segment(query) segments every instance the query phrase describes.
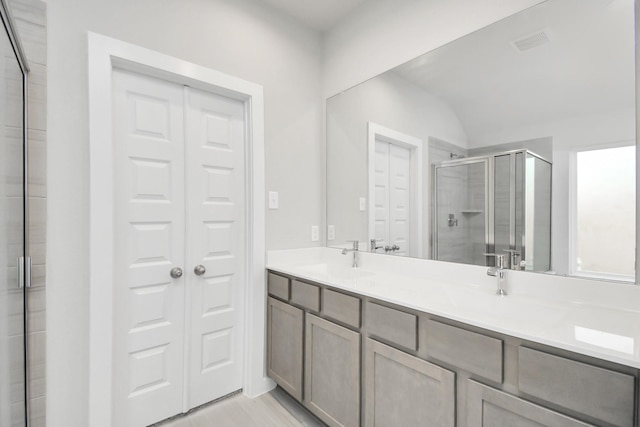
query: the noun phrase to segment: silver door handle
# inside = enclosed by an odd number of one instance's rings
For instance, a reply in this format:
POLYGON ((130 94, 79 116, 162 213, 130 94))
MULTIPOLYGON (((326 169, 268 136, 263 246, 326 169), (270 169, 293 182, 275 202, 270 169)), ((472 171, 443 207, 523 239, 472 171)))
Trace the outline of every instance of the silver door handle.
POLYGON ((206 270, 205 266, 201 265, 197 265, 194 269, 194 273, 199 276, 203 275, 206 271, 206 270))
POLYGON ((182 277, 183 273, 182 269, 178 267, 174 267, 176 268, 171 269, 170 274, 171 277, 175 279, 182 277))
POLYGON ((25 261, 24 257, 20 256, 17 260, 18 285, 19 289, 23 289, 25 286, 25 261))

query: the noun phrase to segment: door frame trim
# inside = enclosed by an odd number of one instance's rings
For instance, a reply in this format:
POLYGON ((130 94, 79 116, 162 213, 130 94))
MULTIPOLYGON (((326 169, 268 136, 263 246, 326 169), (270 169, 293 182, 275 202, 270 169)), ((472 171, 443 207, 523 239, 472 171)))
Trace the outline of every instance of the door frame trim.
POLYGON ((393 145, 409 149, 411 157, 410 161, 412 181, 411 186, 411 199, 415 202, 411 210, 412 216, 410 226, 412 235, 419 236, 412 241, 409 255, 413 257, 423 257, 423 239, 422 235, 423 225, 422 213, 423 209, 423 176, 422 172, 423 158, 423 141, 419 138, 388 128, 373 122, 368 122, 368 200, 368 240, 375 238, 375 143, 378 138, 393 145))
POLYGON ((192 63, 138 46, 94 33, 88 32, 89 120, 90 215, 89 236, 89 293, 89 427, 110 427, 112 414, 112 372, 113 264, 114 239, 113 184, 112 93, 111 75, 114 68, 121 69, 194 87, 242 101, 245 105, 247 137, 246 155, 247 161, 247 238, 246 285, 244 315, 245 328, 243 389, 246 396, 255 397, 273 388, 274 384, 265 374, 265 332, 266 301, 265 274, 264 103, 262 86, 192 63))

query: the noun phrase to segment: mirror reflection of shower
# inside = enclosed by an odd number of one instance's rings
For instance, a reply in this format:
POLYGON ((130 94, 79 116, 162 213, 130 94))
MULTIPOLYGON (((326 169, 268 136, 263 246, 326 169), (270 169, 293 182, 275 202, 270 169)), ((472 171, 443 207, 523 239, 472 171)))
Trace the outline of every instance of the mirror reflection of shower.
POLYGON ((508 267, 515 270, 546 271, 550 269, 551 222, 551 162, 525 149, 468 157, 450 153, 450 159, 434 165, 434 177, 433 232, 432 251, 434 259, 445 261, 492 266, 495 259, 485 256, 486 253, 508 254, 508 267))

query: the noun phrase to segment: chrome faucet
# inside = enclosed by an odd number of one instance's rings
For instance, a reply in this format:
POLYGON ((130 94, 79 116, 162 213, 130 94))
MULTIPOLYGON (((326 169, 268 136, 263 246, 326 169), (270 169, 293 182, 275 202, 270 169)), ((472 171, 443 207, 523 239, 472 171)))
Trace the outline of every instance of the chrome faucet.
POLYGON ((370 252, 376 253, 377 249, 381 249, 384 247, 382 246, 377 246, 376 239, 371 239, 370 242, 370 252))
POLYGON ((490 267, 487 271, 487 275, 491 276, 496 277, 497 281, 497 287, 496 294, 500 296, 506 296, 507 294, 504 284, 505 270, 506 256, 505 254, 485 253, 484 256, 492 256, 496 258, 496 263, 495 267, 490 267))
POLYGON ((503 251, 508 253, 509 255, 509 262, 505 267, 512 270, 521 270, 522 268, 521 262, 520 259, 520 252, 516 250, 512 249, 503 249, 503 251))
POLYGON ((341 251, 342 255, 346 255, 348 252, 352 252, 353 254, 352 267, 357 269, 358 265, 358 261, 359 257, 358 255, 359 249, 359 242, 356 240, 352 241, 347 241, 353 243, 353 245, 352 249, 343 248, 342 253, 341 251))

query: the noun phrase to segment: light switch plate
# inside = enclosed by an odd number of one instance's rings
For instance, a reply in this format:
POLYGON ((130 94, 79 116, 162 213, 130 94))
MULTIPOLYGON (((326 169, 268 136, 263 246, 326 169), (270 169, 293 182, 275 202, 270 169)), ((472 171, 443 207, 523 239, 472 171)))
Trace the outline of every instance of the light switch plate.
POLYGON ((328 225, 327 232, 327 240, 335 240, 335 226, 333 225, 328 225))
POLYGON ((278 192, 272 191, 271 190, 268 194, 269 205, 269 209, 278 209, 279 205, 279 199, 278 192))
POLYGON ((362 197, 359 200, 359 207, 360 211, 365 211, 366 209, 366 198, 362 197))
POLYGON ((311 228, 311 240, 315 242, 315 241, 319 241, 319 226, 315 225, 314 224, 311 228))

